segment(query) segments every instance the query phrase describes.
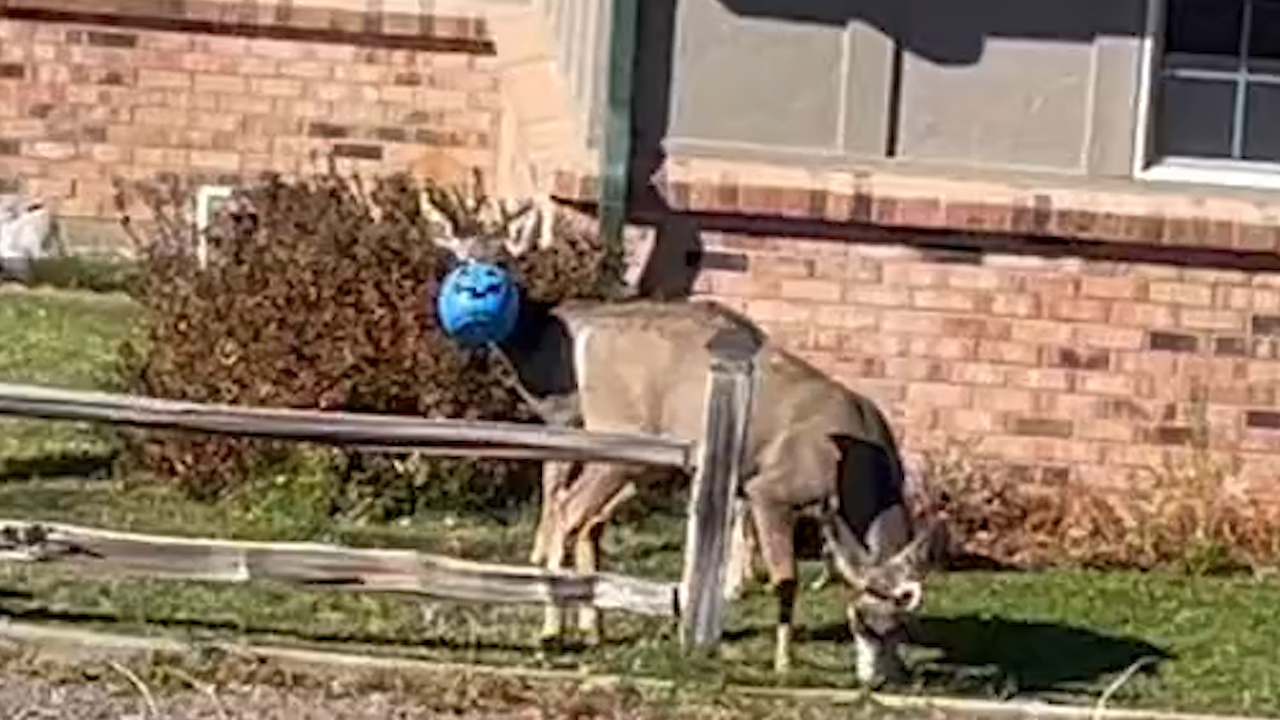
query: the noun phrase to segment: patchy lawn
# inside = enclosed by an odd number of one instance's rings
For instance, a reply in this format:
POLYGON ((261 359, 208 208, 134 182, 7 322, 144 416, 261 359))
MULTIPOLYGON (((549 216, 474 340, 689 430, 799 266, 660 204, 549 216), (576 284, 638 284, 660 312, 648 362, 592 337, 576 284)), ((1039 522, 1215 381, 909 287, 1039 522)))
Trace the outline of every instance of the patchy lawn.
MULTIPOLYGON (((1280 715, 1280 668, 1274 661, 1280 642, 1280 582, 1242 577, 1192 578, 1156 573, 1062 571, 1030 574, 974 572, 939 574, 931 578, 926 611, 913 631, 914 691, 994 697, 1030 696, 1090 703, 1129 666, 1148 656, 1158 659, 1153 673, 1139 673, 1114 696, 1111 704, 1280 715)), ((514 665, 573 667, 714 682, 852 687, 851 658, 836 587, 801 595, 796 670, 781 680, 770 672, 773 602, 759 587, 734 607, 721 661, 691 661, 679 655, 672 624, 608 614, 607 642, 598 649, 540 656, 534 643, 540 612, 535 608, 441 606, 428 621, 408 599, 303 591, 261 583, 246 587, 171 582, 76 579, 52 568, 0 566, 0 612, 30 620, 192 636, 240 637, 311 645, 349 644, 380 653, 514 665)), ((434 514, 393 526, 340 527, 299 499, 311 478, 286 478, 254 495, 214 506, 191 503, 164 487, 66 479, 77 472, 50 472, 64 459, 110 448, 104 431, 52 423, 8 420, 1 445, 0 516, 69 521, 118 529, 198 535, 335 540, 356 544, 412 547, 471 558, 522 562, 532 536, 531 521, 434 514)), ((129 328, 127 304, 61 294, 29 294, 0 292, 0 327, 9 341, 0 350, 0 380, 89 387, 103 377, 116 342, 129 328)), ((651 577, 677 578, 683 534, 678 518, 620 523, 605 539, 613 569, 651 577)))

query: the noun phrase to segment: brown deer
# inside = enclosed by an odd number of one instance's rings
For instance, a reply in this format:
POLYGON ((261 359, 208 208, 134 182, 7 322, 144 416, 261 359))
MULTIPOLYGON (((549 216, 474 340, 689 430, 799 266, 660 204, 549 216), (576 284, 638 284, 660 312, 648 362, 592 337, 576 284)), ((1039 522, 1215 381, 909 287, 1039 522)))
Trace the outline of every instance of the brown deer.
MULTIPOLYGON (((903 466, 893 432, 875 403, 843 386, 771 341, 743 316, 713 302, 630 300, 616 303, 567 302, 551 307, 525 302, 514 333, 495 348, 515 374, 514 387, 550 422, 578 425, 590 431, 650 433, 701 443, 712 340, 727 334, 750 338, 756 347, 754 403, 750 415, 742 489, 767 573, 778 603, 774 668, 788 670, 798 575, 794 539, 797 520, 806 515, 819 520, 834 569, 848 589, 847 616, 856 649, 856 675, 870 685, 901 677, 905 669, 896 651, 906 618, 921 606, 929 532, 914 534, 905 499, 903 466)), ((598 568, 600 535, 613 512, 633 494, 645 468, 606 463, 549 463, 544 470, 543 516, 532 557, 551 569, 562 569, 572 546, 578 572, 594 572, 598 568)), ((437 241, 460 257, 484 257, 504 247, 529 247, 535 235, 547 243, 552 219, 549 202, 491 209, 488 224, 460 217, 459 205, 437 191, 424 196, 423 211, 435 226, 437 241)), ((547 607, 542 638, 554 641, 563 631, 563 609, 547 607)), ((599 638, 599 614, 584 607, 578 619, 591 640, 599 638)))

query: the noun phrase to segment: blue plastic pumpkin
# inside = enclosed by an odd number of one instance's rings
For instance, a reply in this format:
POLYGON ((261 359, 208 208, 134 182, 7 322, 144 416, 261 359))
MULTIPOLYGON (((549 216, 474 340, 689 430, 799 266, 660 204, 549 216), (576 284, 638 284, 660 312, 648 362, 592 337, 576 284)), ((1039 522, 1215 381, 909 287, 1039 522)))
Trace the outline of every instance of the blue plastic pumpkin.
POLYGON ((449 272, 440 285, 436 300, 436 310, 440 326, 447 335, 465 347, 472 348, 503 341, 512 333, 518 317, 520 299, 517 284, 507 271, 498 265, 476 261, 469 261, 459 265, 449 272))

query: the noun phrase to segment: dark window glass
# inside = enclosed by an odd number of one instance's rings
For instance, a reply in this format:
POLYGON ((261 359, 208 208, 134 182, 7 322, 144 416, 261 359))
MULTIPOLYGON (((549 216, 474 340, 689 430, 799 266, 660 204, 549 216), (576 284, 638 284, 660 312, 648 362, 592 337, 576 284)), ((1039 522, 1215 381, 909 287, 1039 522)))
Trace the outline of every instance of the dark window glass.
POLYGON ((1238 56, 1241 50, 1240 44, 1243 30, 1244 0, 1169 0, 1166 11, 1165 51, 1172 53, 1186 53, 1228 56, 1238 56))
POLYGON ((1250 160, 1272 162, 1280 162, 1280 85, 1254 83, 1248 89, 1243 142, 1243 159, 1250 160))
POLYGON ((1231 81, 1189 79, 1168 77, 1161 82, 1158 112, 1157 143, 1162 153, 1166 155, 1219 158, 1229 158, 1231 154, 1232 119, 1234 107, 1235 83, 1231 81))
POLYGON ((1267 72, 1280 72, 1280 0, 1254 0, 1250 26, 1250 35, 1248 51, 1251 70, 1267 72))

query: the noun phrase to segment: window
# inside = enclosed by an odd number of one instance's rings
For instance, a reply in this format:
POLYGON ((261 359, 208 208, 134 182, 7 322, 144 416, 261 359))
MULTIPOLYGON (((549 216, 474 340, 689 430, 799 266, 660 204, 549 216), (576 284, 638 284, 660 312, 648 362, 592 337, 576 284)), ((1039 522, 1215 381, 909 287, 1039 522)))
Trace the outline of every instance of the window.
POLYGON ((1163 46, 1156 59, 1157 76, 1153 80, 1153 154, 1157 160, 1240 163, 1274 163, 1280 171, 1280 0, 1166 0, 1163 21, 1163 46))

